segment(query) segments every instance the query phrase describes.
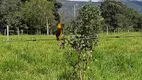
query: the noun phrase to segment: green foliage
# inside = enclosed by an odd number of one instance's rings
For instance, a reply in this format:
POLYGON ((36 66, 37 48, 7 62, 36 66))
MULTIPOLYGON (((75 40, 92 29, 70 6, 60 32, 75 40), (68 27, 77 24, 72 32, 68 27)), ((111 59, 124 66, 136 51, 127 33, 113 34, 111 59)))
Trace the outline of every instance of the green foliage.
POLYGON ((139 15, 138 21, 137 28, 142 31, 142 15, 139 15))
POLYGON ((6 25, 9 25, 10 27, 10 29, 14 29, 14 30, 18 28, 26 30, 28 29, 30 30, 34 30, 38 29, 39 31, 46 32, 46 26, 48 21, 49 27, 49 29, 53 31, 54 31, 57 24, 58 23, 60 22, 60 15, 58 13, 58 9, 62 7, 62 4, 60 3, 58 3, 54 0, 50 1, 46 0, 1 0, 0 3, 1 4, 0 7, 0 23, 2 27, 6 27, 6 25))
POLYGON ((79 48, 81 51, 85 51, 92 50, 93 45, 96 45, 97 40, 97 36, 99 28, 101 25, 102 17, 100 16, 100 12, 99 8, 95 6, 86 5, 84 6, 80 9, 78 18, 77 19, 77 26, 75 28, 75 37, 72 37, 71 40, 71 44, 74 49, 76 49, 77 52, 79 48))
MULTIPOLYGON (((61 22, 60 20, 60 16, 58 12, 58 11, 62 6, 62 4, 58 2, 55 2, 54 4, 53 13, 55 21, 53 24, 55 25, 53 26, 57 26, 57 24, 61 22)), ((55 29, 55 28, 54 27, 54 29, 55 29)))
POLYGON ((14 28, 15 30, 15 28, 20 26, 21 24, 22 15, 21 15, 19 11, 21 10, 22 4, 20 0, 1 0, 1 2, 0 9, 1 7, 0 12, 0 17, 1 15, 0 19, 0 23, 5 26, 8 25, 12 28, 14 28))
POLYGON ((123 4, 120 2, 112 1, 106 0, 108 1, 104 1, 101 5, 101 8, 102 14, 101 14, 104 19, 105 19, 105 24, 104 24, 105 26, 104 27, 108 26, 109 27, 109 31, 117 31, 115 30, 120 29, 124 31, 129 30, 134 30, 132 29, 137 30, 141 29, 138 27, 139 16, 138 12, 137 12, 134 10, 130 8, 128 8, 123 4))
MULTIPOLYGON (((78 71, 76 73, 78 72, 78 79, 81 79, 82 80, 82 78, 85 79, 85 72, 86 72, 92 56, 91 54, 93 49, 97 42, 97 36, 99 29, 101 26, 101 21, 104 19, 100 16, 101 14, 100 10, 99 8, 95 6, 86 5, 84 6, 80 9, 79 14, 77 18, 77 23, 75 23, 76 25, 77 26, 73 25, 75 26, 74 29, 75 36, 71 36, 70 43, 71 47, 75 49, 77 51, 78 57, 78 61, 76 65, 74 66, 78 65, 78 71)), ((71 57, 73 57, 72 55, 71 57)))
POLYGON ((129 18, 129 20, 128 24, 134 28, 136 31, 138 29, 138 25, 137 27, 139 16, 138 12, 137 12, 134 10, 130 8, 128 8, 127 10, 126 8, 125 15, 127 18, 128 20, 129 18))
MULTIPOLYGON (((130 21, 125 15, 121 14, 118 14, 116 15, 117 23, 118 28, 116 29, 120 29, 124 31, 131 30, 131 28, 130 30, 131 26, 130 23, 129 25, 130 21)), ((132 26, 132 28, 133 28, 133 27, 132 26)))
POLYGON ((60 75, 59 80, 65 80, 63 79, 68 80, 78 80, 79 78, 77 76, 77 69, 78 59, 78 55, 75 51, 69 50, 71 51, 66 51, 63 56, 64 56, 67 66, 65 67, 65 71, 60 75))
POLYGON ((105 23, 109 25, 109 30, 112 31, 113 31, 118 28, 117 17, 118 13, 119 14, 125 13, 124 12, 126 8, 127 7, 120 2, 112 1, 104 1, 101 5, 101 9, 102 13, 101 14, 104 19, 105 19, 105 23))
MULTIPOLYGON (((27 29, 30 30, 37 30, 43 32, 41 33, 45 33, 46 31, 46 27, 48 21, 49 24, 49 31, 51 32, 55 31, 57 24, 61 22, 61 16, 58 12, 60 11, 58 10, 65 10, 63 9, 59 9, 63 6, 62 5, 59 0, 58 2, 55 0, 0 0, 0 26, 6 28, 6 24, 10 26, 10 29, 13 29, 15 33, 16 31, 16 29, 25 30, 27 31, 27 29)), ((101 11, 95 11, 94 13, 90 13, 89 16, 83 16, 89 14, 85 12, 83 13, 82 14, 79 10, 79 15, 77 19, 67 23, 63 19, 63 23, 64 23, 70 26, 68 28, 65 26, 66 27, 65 32, 68 33, 72 32, 74 34, 80 34, 82 26, 85 25, 85 27, 84 28, 88 26, 92 27, 92 31, 94 27, 94 26, 98 26, 97 30, 94 30, 99 32, 102 31, 107 31, 107 29, 108 27, 109 31, 123 30, 121 31, 131 30, 140 31, 141 29, 141 15, 139 14, 134 10, 130 8, 127 8, 126 5, 125 5, 118 1, 106 0, 101 4, 101 11), (97 14, 100 13, 103 18, 101 18, 101 24, 96 22, 100 21, 98 20, 100 19, 96 17, 95 19, 90 20, 90 22, 89 23, 87 18, 93 17, 92 18, 96 16, 94 15, 97 14), (93 26, 87 24, 91 24, 95 23, 97 24, 93 25, 93 26), (84 21, 88 23, 83 23, 84 21), (102 20, 104 17, 104 21, 102 20), (82 21, 81 19, 82 17, 82 21)), ((86 33, 88 33, 90 34, 87 29, 86 33)), ((63 12, 65 11, 61 11, 59 12, 63 12)), ((98 10, 97 7, 96 10, 98 10)), ((91 28, 90 31, 91 33, 91 28)))
POLYGON ((101 14, 101 13, 99 8, 95 6, 86 5, 84 6, 80 9, 78 18, 77 19, 77 26, 79 27, 75 27, 77 31, 77 33, 83 36, 88 36, 95 37, 98 32, 100 27, 101 27, 101 22, 103 18, 102 18, 100 14, 101 14))
POLYGON ((45 29, 47 21, 48 18, 48 21, 53 21, 52 9, 54 5, 52 5, 54 4, 45 0, 35 0, 37 1, 33 0, 29 0, 31 1, 25 3, 23 9, 22 8, 22 13, 24 16, 24 20, 26 24, 29 28, 30 29, 37 29, 35 28, 40 29, 45 29))

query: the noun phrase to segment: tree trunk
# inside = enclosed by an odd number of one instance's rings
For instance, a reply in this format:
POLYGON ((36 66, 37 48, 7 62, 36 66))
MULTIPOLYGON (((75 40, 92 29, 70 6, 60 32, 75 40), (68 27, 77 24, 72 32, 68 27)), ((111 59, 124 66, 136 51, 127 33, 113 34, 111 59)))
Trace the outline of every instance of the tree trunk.
POLYGON ((7 24, 7 41, 9 41, 9 26, 7 24))
POLYGON ((23 30, 22 28, 21 33, 23 36, 23 30))
POLYGON ((39 32, 38 28, 36 31, 36 34, 40 33, 39 32))
POLYGON ((47 20, 47 35, 49 35, 49 25, 47 20))
POLYGON ((53 35, 53 31, 51 29, 50 31, 50 35, 53 35))
POLYGON ((107 27, 107 36, 108 34, 108 25, 107 27))
POLYGON ((17 27, 17 34, 19 37, 20 34, 19 27, 17 27))
POLYGON ((41 29, 39 29, 39 34, 41 34, 41 29))

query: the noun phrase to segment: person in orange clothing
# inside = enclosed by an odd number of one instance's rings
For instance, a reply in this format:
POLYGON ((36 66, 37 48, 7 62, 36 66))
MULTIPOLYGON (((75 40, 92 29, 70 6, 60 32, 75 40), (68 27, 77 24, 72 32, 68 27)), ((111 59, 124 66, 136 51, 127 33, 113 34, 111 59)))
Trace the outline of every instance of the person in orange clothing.
POLYGON ((58 44, 59 48, 61 48, 62 44, 63 31, 63 24, 59 23, 57 26, 56 33, 56 38, 59 43, 58 44))

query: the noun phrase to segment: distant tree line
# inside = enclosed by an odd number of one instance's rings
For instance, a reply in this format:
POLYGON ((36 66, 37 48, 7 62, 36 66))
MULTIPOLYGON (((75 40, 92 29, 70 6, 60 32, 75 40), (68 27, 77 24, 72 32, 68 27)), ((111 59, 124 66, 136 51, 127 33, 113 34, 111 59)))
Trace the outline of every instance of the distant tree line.
MULTIPOLYGON (((101 26, 99 25, 98 24, 99 28, 99 32, 124 32, 129 31, 127 32, 132 31, 141 31, 142 29, 142 14, 139 14, 138 12, 131 8, 129 8, 125 5, 119 1, 105 0, 106 1, 102 2, 99 8, 99 9, 101 12, 101 17, 102 15, 101 21, 102 19, 101 26)), ((77 24, 79 23, 78 20, 79 18, 80 20, 80 16, 79 15, 78 17, 67 24, 68 25, 70 26, 66 28, 68 29, 66 30, 70 31, 69 33, 74 33, 74 32, 76 28, 77 27, 82 24, 77 24)), ((96 18, 94 21, 97 20, 96 18)), ((95 22, 94 25, 96 25, 95 22)), ((91 14, 94 15, 96 14, 91 14)), ((80 13, 78 14, 80 15, 80 13)), ((67 33, 69 32, 65 32, 67 33)))
POLYGON ((113 1, 107 0, 106 1, 102 3, 100 8, 102 13, 101 14, 104 19, 104 24, 103 31, 106 31, 108 27, 109 32, 110 31, 117 31, 122 30, 124 31, 129 30, 138 31, 142 29, 142 15, 140 14, 136 11, 130 8, 129 8, 125 5, 120 2, 113 1))
POLYGON ((48 22, 49 27, 49 31, 52 33, 54 32, 55 28, 55 27, 60 21, 60 17, 58 13, 58 9, 62 7, 61 3, 56 2, 56 0, 0 0, 0 29, 3 30, 5 29, 7 25, 16 33, 17 29, 22 30, 26 32, 28 30, 32 31, 31 33, 33 34, 37 32, 44 33, 46 33, 46 25, 48 22))
MULTIPOLYGON (((17 30, 21 30, 25 31, 22 33, 26 33, 31 34, 27 32, 29 30, 33 31, 30 33, 32 34, 39 33, 46 33, 47 29, 47 24, 49 25, 49 29, 48 27, 50 33, 53 34, 55 31, 57 24, 60 23, 60 16, 58 13, 58 9, 62 7, 62 4, 57 2, 55 1, 57 0, 0 0, 0 31, 6 29, 7 24, 9 26, 12 31, 13 29, 15 34, 17 30)), ((129 8, 120 2, 116 1, 113 1, 107 0, 103 2, 99 8, 100 12, 101 10, 101 15, 103 19, 103 20, 99 29, 99 31, 103 31, 103 32, 107 31, 111 32, 120 31, 140 31, 142 28, 142 15, 130 8, 129 8)), ((70 29, 69 31, 74 31, 75 27, 77 27, 79 22, 77 22, 80 17, 79 15, 76 19, 71 22, 65 24, 66 28, 70 29), (71 29, 72 27, 74 29, 71 29), (67 27, 68 26, 70 27, 67 27)), ((94 15, 93 13, 92 15, 94 15)))

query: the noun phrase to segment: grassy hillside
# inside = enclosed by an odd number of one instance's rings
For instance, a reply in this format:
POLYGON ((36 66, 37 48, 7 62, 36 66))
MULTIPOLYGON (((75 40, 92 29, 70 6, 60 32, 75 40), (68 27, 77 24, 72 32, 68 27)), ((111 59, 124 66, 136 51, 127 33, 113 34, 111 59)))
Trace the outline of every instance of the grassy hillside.
MULTIPOLYGON (((62 49, 58 49, 56 40, 42 41, 37 41, 31 42, 33 41, 24 42, 20 42, 20 41, 24 40, 45 39, 55 39, 55 36, 45 36, 37 35, 33 36, 25 35, 22 36, 11 36, 10 39, 14 41, 9 43, 4 42, 2 42, 6 40, 6 36, 0 36, 0 80, 55 80, 60 79, 58 80, 63 80, 63 78, 67 77, 68 72, 67 74, 66 70, 71 68, 67 64, 66 57, 65 59, 64 55, 69 53, 66 53, 73 50, 68 48, 62 49), (16 39, 18 42, 14 42, 16 39)), ((90 66, 89 70, 87 72, 88 80, 141 80, 142 78, 142 37, 133 37, 135 38, 129 37, 123 37, 126 36, 142 36, 142 33, 121 33, 119 34, 110 34, 107 36, 121 36, 121 38, 105 38, 107 34, 101 34, 100 33, 99 38, 100 36, 98 45, 95 49, 95 51, 93 54, 93 61, 90 66)))

